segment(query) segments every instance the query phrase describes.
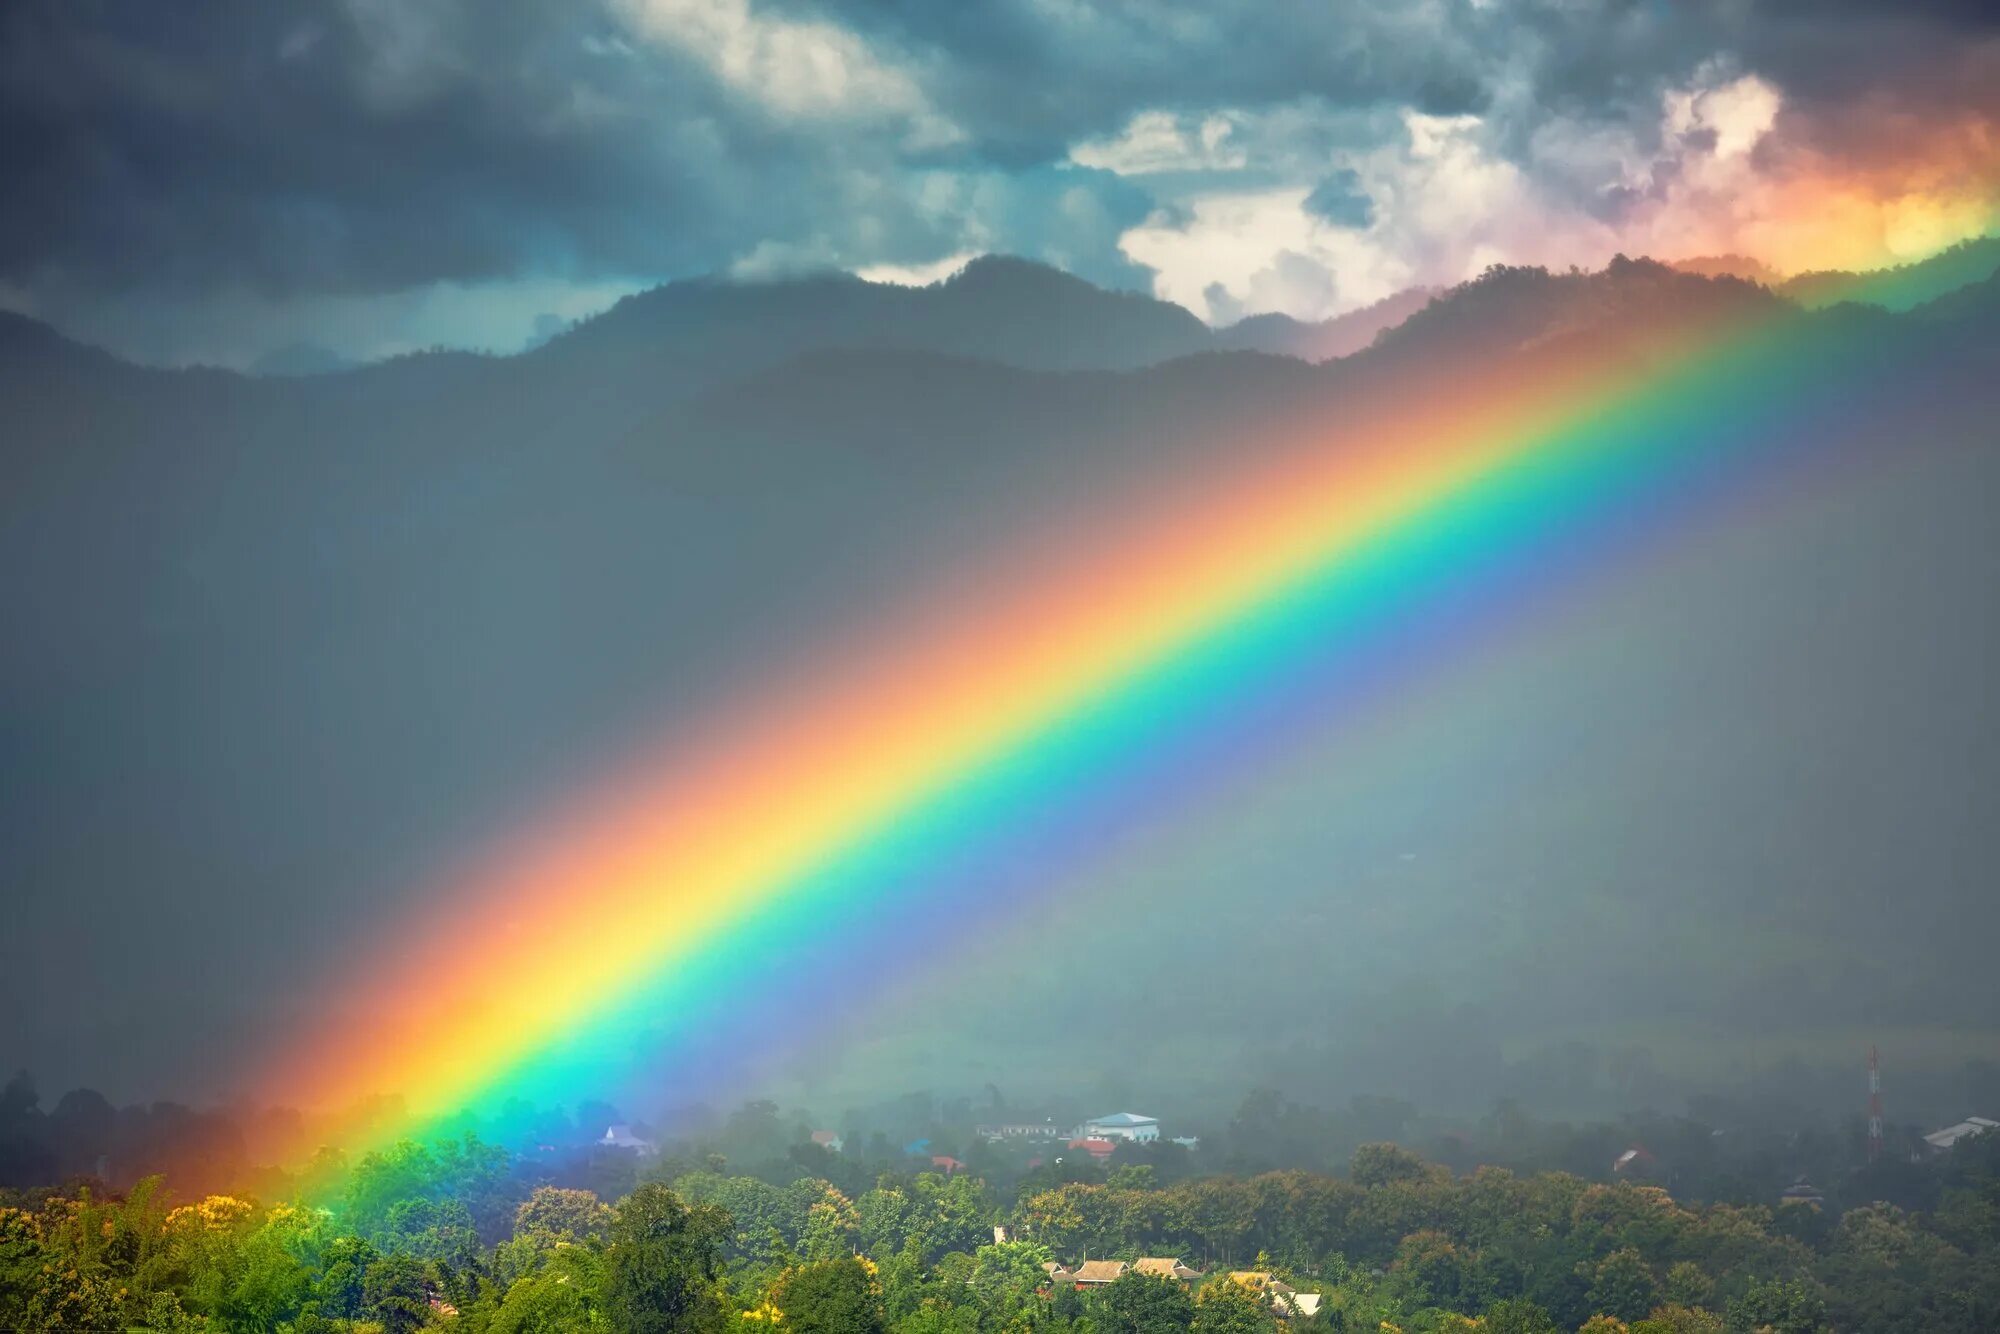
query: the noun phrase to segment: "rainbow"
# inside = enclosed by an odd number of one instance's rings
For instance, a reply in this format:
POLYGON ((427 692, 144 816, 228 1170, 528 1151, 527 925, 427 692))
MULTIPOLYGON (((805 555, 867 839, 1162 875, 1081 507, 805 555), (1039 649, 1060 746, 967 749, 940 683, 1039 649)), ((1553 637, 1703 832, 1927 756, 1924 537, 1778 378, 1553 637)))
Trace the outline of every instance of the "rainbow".
POLYGON ((1831 424, 1851 418, 1868 393, 1866 373, 1843 374, 1804 347, 1797 320, 1748 315, 1634 346, 1554 347, 1435 386, 1402 372, 1252 440, 1130 498, 1118 511, 1032 540, 753 687, 691 734, 639 759, 433 895, 424 921, 401 924, 372 967, 341 978, 321 1032, 289 1038, 257 1082, 264 1099, 323 1110, 363 1107, 314 1135, 357 1149, 514 1097, 565 1104, 652 1071, 661 1092, 703 1093, 881 989, 892 959, 932 959, 937 942, 1003 922, 1090 858, 1266 764, 1297 736, 1353 716, 1433 663, 1465 653, 1535 592, 1606 570, 1618 555, 1760 486, 1781 488, 1831 424))

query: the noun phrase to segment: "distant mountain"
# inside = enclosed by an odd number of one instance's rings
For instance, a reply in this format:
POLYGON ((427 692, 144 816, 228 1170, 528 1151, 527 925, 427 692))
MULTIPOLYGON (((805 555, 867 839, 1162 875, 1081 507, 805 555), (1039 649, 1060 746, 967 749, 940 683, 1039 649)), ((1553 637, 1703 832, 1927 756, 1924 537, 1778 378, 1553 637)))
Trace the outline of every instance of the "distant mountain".
POLYGON ((529 356, 551 362, 650 363, 661 375, 709 377, 721 366, 736 370, 776 364, 804 350, 823 348, 864 348, 921 351, 992 361, 1032 370, 1130 369, 1210 349, 1210 330, 1184 308, 1146 296, 1102 290, 1054 268, 1010 257, 987 256, 937 284, 919 288, 867 282, 843 273, 764 283, 703 279, 676 282, 631 297, 553 339, 529 356))
POLYGON ((1606 327, 1628 333, 1649 333, 1755 314, 1774 315, 1785 305, 1764 288, 1734 277, 1702 277, 1683 273, 1655 261, 1617 256, 1603 271, 1556 273, 1537 268, 1494 266, 1479 278, 1444 293, 1398 325, 1384 331, 1355 362, 1408 364, 1449 357, 1489 357, 1606 327))
POLYGON ((1775 287, 1781 295, 1811 310, 1846 302, 1874 305, 1898 312, 1907 311, 1957 289, 1985 281, 2000 269, 2000 235, 1966 240, 1924 260, 1906 265, 1864 272, 1822 271, 1799 274, 1775 287))
MULTIPOLYGON (((672 284, 514 358, 426 353, 335 375, 283 378, 137 369, 17 317, 0 323, 0 679, 1 869, 0 998, 87 988, 94 968, 137 975, 211 1052, 283 1018, 231 1008, 367 946, 355 924, 382 919, 436 868, 536 810, 630 737, 692 716, 912 595, 1062 523, 1113 513, 1148 478, 1253 463, 1261 441, 1396 422, 1410 404, 1478 380, 1521 383, 1571 363, 1574 339, 1645 350, 1659 332, 1754 314, 1793 322, 1807 351, 1790 392, 1807 402, 1834 376, 1868 375, 1877 405, 1818 444, 1865 472, 1891 450, 1905 472, 1807 523, 1756 519, 1655 592, 1588 615, 1589 637, 1529 636, 1520 676, 1408 749, 1408 772, 1329 777, 1293 817, 1244 829, 1256 852, 1225 868, 1167 867, 1161 903, 1227 902, 1232 919, 1288 924, 1218 962, 1211 911, 1131 913, 1132 957, 1254 969, 1281 959, 1288 1004, 1210 999, 1175 1017, 1177 1071, 1194 1055, 1232 1077, 1253 1028, 1262 1053, 1327 1034, 1383 997, 1475 1003, 1532 979, 1513 1004, 1481 1007, 1515 1037, 1583 1015, 1753 1014, 1775 1023, 1993 1019, 1979 953, 2000 921, 1959 884, 2000 860, 2000 753, 1985 657, 1912 652, 1912 645, 2000 642, 2000 542, 1985 512, 2000 475, 1987 424, 2000 283, 1969 287, 1913 313, 1798 310, 1754 284, 1627 260, 1590 275, 1504 267, 1437 297, 1359 352, 1326 364, 1226 350, 1187 312, 1006 260, 923 290, 827 279, 764 285, 672 284), (115 947, 103 945, 104 885, 149 884, 115 947), (1793 968, 1737 967, 1756 931, 1784 932, 1793 968), (186 969, 185 923, 228 969, 186 969), (1854 994, 1880 999, 1880 1015, 1839 1009, 1854 994), (95 942, 58 957, 48 939, 95 942)), ((127 1016, 78 1005, 8 1055, 63 1083, 127 1016)), ((1016 1015, 980 1056, 998 1071, 1048 1053, 1045 1021, 1016 1015)), ((1086 983, 1100 976, 1102 936, 1055 932, 1045 951, 1086 983)), ((168 1088, 203 1075, 200 1053, 161 1042, 158 1069, 129 1075, 168 1088)), ((1027 988, 1009 995, 1057 1011, 1073 994, 1027 988)), ((1394 1092, 1400 1072, 1376 1063, 1370 1088, 1394 1092)))
POLYGON ((274 349, 255 359, 246 369, 246 373, 254 376, 293 377, 332 374, 355 368, 359 363, 317 344, 298 342, 274 349))
POLYGON ((1214 333, 1214 343, 1219 348, 1255 351, 1320 362, 1353 354, 1370 345, 1380 333, 1399 324, 1439 295, 1440 289, 1419 287, 1404 290, 1369 306, 1322 321, 1303 322, 1283 314, 1254 315, 1214 333))
POLYGON ((1716 256, 1704 256, 1671 261, 1668 266, 1680 272, 1703 277, 1731 277, 1769 287, 1776 287, 1782 280, 1782 275, 1770 266, 1755 258, 1734 254, 1716 256))

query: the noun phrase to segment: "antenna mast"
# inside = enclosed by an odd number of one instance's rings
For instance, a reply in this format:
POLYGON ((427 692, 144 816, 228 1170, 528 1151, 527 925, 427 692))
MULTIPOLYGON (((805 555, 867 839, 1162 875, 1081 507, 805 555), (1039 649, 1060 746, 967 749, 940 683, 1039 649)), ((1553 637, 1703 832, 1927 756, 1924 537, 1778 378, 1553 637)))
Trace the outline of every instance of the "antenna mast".
POLYGON ((1868 1106, 1868 1136, 1867 1157, 1872 1164, 1881 1158, 1884 1136, 1878 1060, 1876 1048, 1872 1044, 1868 1054, 1867 1068, 1869 1097, 1868 1106))

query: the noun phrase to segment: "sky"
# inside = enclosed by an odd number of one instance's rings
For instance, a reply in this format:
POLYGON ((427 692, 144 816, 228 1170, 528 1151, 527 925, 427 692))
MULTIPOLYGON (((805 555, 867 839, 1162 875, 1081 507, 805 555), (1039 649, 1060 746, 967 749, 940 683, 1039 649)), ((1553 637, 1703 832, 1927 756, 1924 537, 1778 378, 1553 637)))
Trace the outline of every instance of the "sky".
POLYGON ((996 0, 971 6, 900 0, 306 0, 300 3, 19 0, 0 13, 0 304, 141 361, 238 365, 301 343, 359 359, 441 344, 509 351, 635 290, 698 273, 760 278, 833 268, 891 281, 928 282, 980 252, 1019 253, 1109 286, 1155 293, 1220 324, 1266 310, 1322 319, 1414 286, 1457 282, 1496 262, 1594 266, 1618 252, 1673 258, 1738 253, 1782 271, 1895 264, 1985 230, 2000 157, 2000 14, 1990 4, 1759 0, 1587 4, 1545 0, 1361 0, 1240 7, 1186 0, 996 0))

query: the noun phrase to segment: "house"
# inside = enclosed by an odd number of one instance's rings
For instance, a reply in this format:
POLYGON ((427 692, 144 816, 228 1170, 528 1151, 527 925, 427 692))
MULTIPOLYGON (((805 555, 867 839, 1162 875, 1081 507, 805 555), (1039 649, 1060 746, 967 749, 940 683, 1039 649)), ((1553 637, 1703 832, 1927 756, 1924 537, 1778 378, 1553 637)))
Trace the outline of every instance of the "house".
POLYGON ((991 1142, 1011 1141, 1032 1143, 1041 1142, 1052 1142, 1063 1137, 1053 1120, 1033 1123, 1010 1123, 982 1124, 975 1127, 975 1133, 991 1142))
POLYGON ((933 1155, 930 1160, 932 1167, 949 1176, 961 1171, 965 1170, 966 1164, 948 1155, 933 1155))
POLYGON ((837 1132, 829 1130, 814 1130, 811 1134, 812 1143, 836 1153, 843 1151, 844 1143, 842 1138, 837 1132))
POLYGON ((1129 1112, 1118 1112, 1087 1120, 1072 1134, 1078 1139, 1112 1139, 1133 1142, 1154 1142, 1160 1138, 1160 1126, 1156 1118, 1129 1112))
POLYGON ((1799 1177, 1793 1185, 1784 1189, 1780 1194, 1779 1201, 1781 1206, 1796 1204, 1820 1207, 1824 1204, 1824 1195, 1803 1177, 1799 1177))
POLYGON ((1070 1273, 1070 1278, 1078 1288, 1110 1285, 1127 1272, 1130 1267, 1126 1262, 1114 1260, 1086 1260, 1070 1273))
POLYGON ((1657 1158, 1643 1146, 1634 1144, 1614 1158, 1611 1170, 1616 1175, 1631 1177, 1651 1177, 1657 1173, 1659 1165, 1657 1158))
POLYGON ((1281 1321, 1295 1317, 1310 1319, 1319 1310, 1323 1300, 1323 1294, 1299 1292, 1267 1271, 1232 1271, 1229 1276, 1231 1280, 1269 1299, 1271 1313, 1281 1321))
POLYGON ((2000 1121, 1974 1116, 1959 1123, 1925 1135, 1924 1139, 1934 1152, 1946 1152, 1955 1147, 1959 1142, 1976 1137, 1986 1132, 2000 1127, 2000 1121))
POLYGON ((1094 1160, 1102 1161, 1109 1158, 1115 1150, 1116 1146, 1111 1139, 1100 1137, 1093 1138, 1076 1138, 1069 1141, 1067 1147, 1074 1150, 1081 1150, 1090 1154, 1094 1160))
MULTIPOLYGON (((1320 1309, 1323 1299, 1322 1293, 1294 1292, 1284 1298, 1284 1303, 1289 1309, 1290 1314, 1309 1320, 1315 1317, 1320 1309)), ((1278 1312, 1282 1316, 1287 1312, 1278 1312)))
POLYGON ((601 1147, 632 1151, 641 1156, 651 1156, 657 1152, 656 1147, 652 1142, 636 1135, 630 1126, 625 1124, 615 1124, 608 1127, 597 1143, 601 1147))
POLYGON ((1177 1257, 1141 1257, 1133 1262, 1132 1267, 1135 1272, 1156 1276, 1173 1278, 1185 1282, 1202 1278, 1202 1273, 1187 1266, 1177 1257))

